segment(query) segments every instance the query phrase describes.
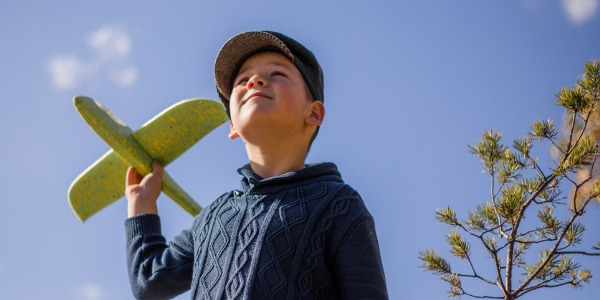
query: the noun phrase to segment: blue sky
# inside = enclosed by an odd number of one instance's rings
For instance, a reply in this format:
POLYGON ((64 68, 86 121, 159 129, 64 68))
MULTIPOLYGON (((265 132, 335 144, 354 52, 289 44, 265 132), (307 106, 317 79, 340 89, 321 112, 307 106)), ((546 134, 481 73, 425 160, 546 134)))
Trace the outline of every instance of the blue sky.
MULTIPOLYGON (((598 0, 422 1, 179 1, 146 3, 127 1, 5 1, 0 2, 0 128, 2 164, 0 214, 0 296, 4 299, 131 299, 126 270, 123 222, 127 215, 124 198, 81 225, 67 204, 67 188, 75 177, 108 149, 81 119, 71 103, 74 95, 86 95, 98 100, 134 129, 174 102, 190 98, 216 98, 212 70, 217 51, 228 38, 244 30, 265 29, 283 32, 301 41, 316 54, 324 69, 326 118, 307 161, 335 161, 347 182, 360 192, 375 219, 391 299, 445 299, 446 284, 419 268, 418 252, 429 246, 448 256, 445 238, 448 228, 434 219, 435 210, 450 204, 462 215, 488 198, 489 180, 478 160, 468 153, 467 145, 477 142, 484 129, 499 128, 507 143, 528 131, 531 123, 540 118, 562 121, 562 112, 555 104, 555 96, 562 86, 573 86, 586 61, 600 59, 600 4, 598 0)), ((167 168, 171 176, 204 206, 222 193, 236 187, 241 177, 235 171, 248 160, 241 142, 227 140, 227 126, 220 127, 167 168)), ((600 293, 600 260, 587 258, 579 260, 597 275, 585 289, 560 288, 531 294, 523 299, 593 299, 600 293)), ((163 195, 158 201, 165 235, 170 238, 191 225, 192 218, 163 195)), ((583 220, 588 226, 587 239, 600 237, 600 207, 595 204, 583 220)), ((548 150, 543 144, 536 149, 539 156, 548 157, 548 150)), ((457 269, 467 267, 461 262, 450 260, 457 269)), ((476 292, 485 290, 464 282, 476 292)), ((479 248, 479 262, 487 262, 479 248)), ((188 299, 188 293, 176 299, 188 299)))

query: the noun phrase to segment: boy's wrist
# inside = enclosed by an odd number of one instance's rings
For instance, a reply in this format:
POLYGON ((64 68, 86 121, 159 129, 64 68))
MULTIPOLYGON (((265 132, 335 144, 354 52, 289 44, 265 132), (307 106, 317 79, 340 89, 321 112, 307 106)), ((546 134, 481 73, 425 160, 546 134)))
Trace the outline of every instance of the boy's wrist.
POLYGON ((128 218, 144 214, 153 214, 157 215, 158 214, 158 210, 157 206, 156 201, 149 201, 133 200, 129 200, 128 203, 128 218))

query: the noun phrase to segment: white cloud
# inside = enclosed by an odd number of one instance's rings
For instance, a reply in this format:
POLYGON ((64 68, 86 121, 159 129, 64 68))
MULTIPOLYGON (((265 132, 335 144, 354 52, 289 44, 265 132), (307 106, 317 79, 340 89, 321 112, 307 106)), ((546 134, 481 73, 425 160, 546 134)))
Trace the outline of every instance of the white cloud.
POLYGON ((130 86, 134 84, 137 78, 137 69, 133 66, 129 66, 122 69, 112 72, 111 77, 112 80, 118 84, 125 87, 130 86))
POLYGON ((67 89, 75 87, 77 82, 82 75, 82 71, 84 68, 81 63, 76 57, 72 56, 55 56, 50 59, 48 63, 48 68, 51 74, 53 83, 57 88, 62 89, 67 89))
POLYGON ((597 9, 600 0, 561 0, 561 3, 570 21, 576 24, 582 24, 587 21, 591 19, 594 15, 597 9))
POLYGON ((77 297, 78 299, 87 300, 98 300, 102 299, 103 295, 103 293, 102 288, 98 285, 94 283, 88 283, 80 287, 77 293, 77 297))
POLYGON ((87 60, 82 60, 74 55, 57 55, 50 58, 48 62, 48 69, 51 75, 53 84, 58 90, 73 89, 83 82, 101 79, 108 79, 120 86, 127 87, 132 86, 136 81, 138 77, 137 68, 132 64, 130 59, 132 44, 129 37, 124 29, 118 26, 106 25, 97 30, 89 34, 87 38, 87 44, 93 52, 92 58, 87 60))
POLYGON ((88 44, 97 51, 101 58, 106 59, 111 59, 124 58, 128 57, 131 51, 131 42, 125 30, 120 27, 106 25, 99 29, 98 31, 94 32, 88 36, 88 44))

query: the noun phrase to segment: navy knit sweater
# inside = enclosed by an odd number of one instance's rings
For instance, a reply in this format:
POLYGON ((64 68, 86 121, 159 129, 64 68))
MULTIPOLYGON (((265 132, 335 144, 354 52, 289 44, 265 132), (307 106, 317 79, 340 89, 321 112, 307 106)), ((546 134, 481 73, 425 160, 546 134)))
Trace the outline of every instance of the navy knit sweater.
POLYGON ((133 292, 137 299, 169 299, 192 288, 192 299, 387 299, 387 291, 373 219, 357 192, 342 181, 340 174, 333 163, 321 163, 275 177, 262 180, 247 165, 237 171, 244 176, 240 188, 220 197, 196 217, 191 229, 184 231, 167 244, 161 233, 159 216, 155 215, 141 215, 126 220, 128 269, 133 292))

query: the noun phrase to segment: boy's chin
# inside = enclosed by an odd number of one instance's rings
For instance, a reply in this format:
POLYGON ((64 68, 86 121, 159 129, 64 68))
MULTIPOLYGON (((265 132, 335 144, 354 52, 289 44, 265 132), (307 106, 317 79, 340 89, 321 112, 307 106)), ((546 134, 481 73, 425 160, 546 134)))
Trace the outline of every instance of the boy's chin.
POLYGON ((266 122, 270 119, 273 119, 273 113, 267 108, 260 105, 251 104, 244 107, 239 111, 237 115, 238 123, 242 124, 249 124, 258 122, 259 123, 266 122))

